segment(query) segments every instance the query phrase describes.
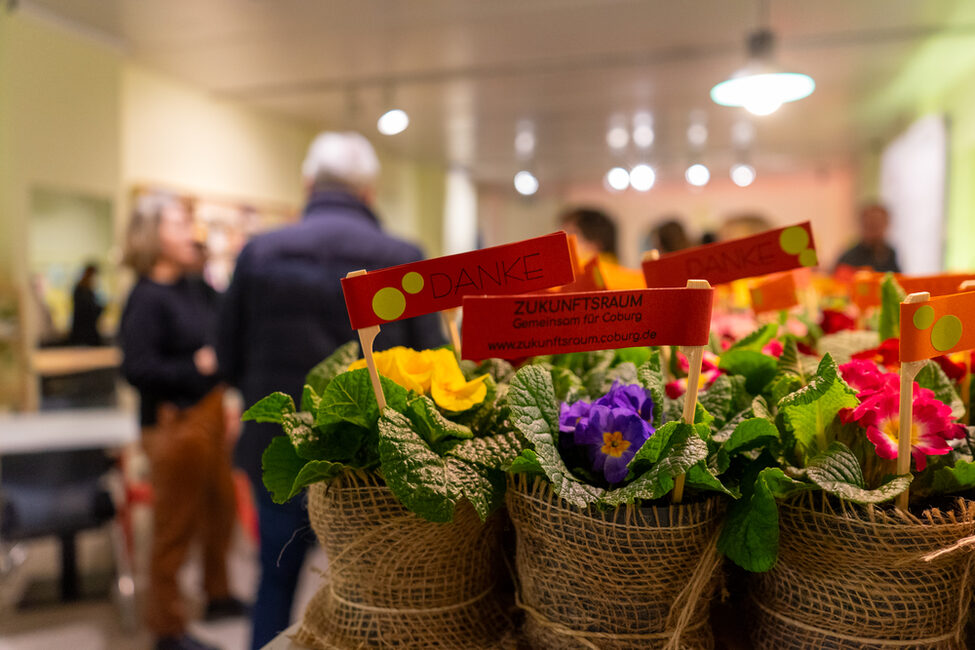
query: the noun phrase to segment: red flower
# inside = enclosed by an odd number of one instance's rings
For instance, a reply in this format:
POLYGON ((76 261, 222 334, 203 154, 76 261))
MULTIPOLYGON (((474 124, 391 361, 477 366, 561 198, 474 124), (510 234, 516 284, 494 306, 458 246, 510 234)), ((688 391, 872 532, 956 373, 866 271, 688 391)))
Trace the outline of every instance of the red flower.
POLYGON ((854 319, 841 311, 824 309, 822 313, 822 317, 819 325, 825 334, 832 334, 844 330, 851 330, 855 329, 855 323, 854 319))

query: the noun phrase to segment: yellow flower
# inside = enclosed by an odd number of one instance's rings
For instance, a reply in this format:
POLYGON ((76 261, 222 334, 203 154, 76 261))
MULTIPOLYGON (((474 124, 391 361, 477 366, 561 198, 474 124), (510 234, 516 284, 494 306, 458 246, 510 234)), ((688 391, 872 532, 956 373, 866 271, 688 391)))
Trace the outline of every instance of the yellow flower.
MULTIPOLYGON (((408 389, 420 394, 429 394, 438 406, 449 411, 464 411, 480 403, 486 398, 487 390, 485 383, 487 374, 468 382, 462 372, 453 353, 446 349, 418 351, 403 347, 397 347, 386 351, 376 353, 374 356, 378 373, 408 389)), ((348 369, 353 370, 366 367, 364 359, 351 364, 348 369)))

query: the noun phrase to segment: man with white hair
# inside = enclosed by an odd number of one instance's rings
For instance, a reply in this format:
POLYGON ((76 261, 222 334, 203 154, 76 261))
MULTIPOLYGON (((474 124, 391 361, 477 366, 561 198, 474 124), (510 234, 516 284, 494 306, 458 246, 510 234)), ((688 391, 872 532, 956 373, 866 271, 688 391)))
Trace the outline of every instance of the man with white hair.
MULTIPOLYGON (((357 133, 324 132, 316 137, 301 168, 309 197, 301 222, 254 238, 242 251, 220 313, 217 349, 221 371, 228 382, 240 389, 247 406, 274 391, 288 392, 298 403, 307 371, 337 348, 355 337, 347 316, 340 280, 347 272, 359 269, 370 270, 422 260, 419 248, 385 234, 372 208, 379 168, 377 157, 368 141, 357 133)), ((235 462, 247 472, 253 487, 259 522, 261 577, 253 613, 252 648, 261 648, 289 624, 294 593, 302 562, 313 539, 303 498, 281 505, 274 504, 261 480, 261 456, 273 436, 282 434, 277 424, 245 423, 235 450, 235 462)), ((385 324, 376 348, 400 345, 423 349, 443 343, 436 318, 429 316, 385 324)))

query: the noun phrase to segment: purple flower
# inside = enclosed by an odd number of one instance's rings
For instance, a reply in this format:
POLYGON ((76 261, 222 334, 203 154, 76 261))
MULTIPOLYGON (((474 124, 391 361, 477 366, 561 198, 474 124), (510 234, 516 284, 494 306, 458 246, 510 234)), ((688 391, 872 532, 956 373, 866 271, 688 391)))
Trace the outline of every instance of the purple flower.
POLYGON ((653 409, 653 402, 649 391, 638 385, 622 385, 616 380, 607 394, 597 399, 593 404, 604 406, 629 409, 645 420, 652 421, 653 409))
POLYGON ((653 427, 632 410, 625 408, 612 408, 600 405, 593 405, 587 423, 575 431, 575 442, 584 447, 593 471, 603 476, 609 484, 621 483, 626 477, 628 464, 638 450, 654 432, 653 427))
POLYGON ((580 426, 585 426, 585 421, 588 419, 591 407, 589 403, 582 401, 578 401, 570 405, 563 403, 561 407, 559 424, 561 433, 572 433, 580 426))

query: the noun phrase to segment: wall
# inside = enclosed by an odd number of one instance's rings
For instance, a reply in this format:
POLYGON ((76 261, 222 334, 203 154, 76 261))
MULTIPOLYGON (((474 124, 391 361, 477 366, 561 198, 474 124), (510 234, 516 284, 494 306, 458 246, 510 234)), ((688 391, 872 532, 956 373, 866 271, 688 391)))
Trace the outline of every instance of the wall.
POLYGON ((662 218, 675 214, 682 216, 689 234, 696 239, 705 231, 717 229, 725 218, 743 213, 755 213, 765 216, 774 225, 786 225, 807 220, 812 221, 821 262, 829 268, 855 237, 855 176, 849 167, 837 167, 821 171, 772 176, 760 175, 750 187, 740 188, 723 178, 715 178, 703 189, 692 188, 683 182, 660 182, 646 194, 630 190, 620 193, 609 193, 599 184, 581 184, 571 185, 554 194, 539 196, 525 200, 515 194, 513 188, 500 187, 483 190, 481 212, 490 220, 482 223, 491 244, 550 232, 556 228, 556 216, 567 205, 591 205, 605 209, 617 219, 621 262, 628 266, 638 266, 647 232, 662 218))

